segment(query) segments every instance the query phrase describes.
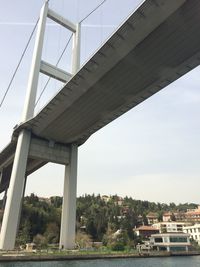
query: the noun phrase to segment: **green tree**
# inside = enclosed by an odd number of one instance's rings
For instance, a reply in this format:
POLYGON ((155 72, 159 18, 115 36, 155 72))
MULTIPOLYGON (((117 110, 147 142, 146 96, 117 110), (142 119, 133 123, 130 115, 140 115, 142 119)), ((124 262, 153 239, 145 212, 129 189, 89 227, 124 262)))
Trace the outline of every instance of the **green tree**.
POLYGON ((111 235, 107 237, 107 246, 113 250, 116 251, 122 251, 124 250, 126 246, 130 244, 130 240, 128 236, 127 231, 123 230, 119 230, 117 233, 111 234, 111 235))
POLYGON ((56 223, 52 223, 52 222, 48 224, 47 225, 46 230, 44 234, 44 236, 45 236, 48 243, 50 244, 54 244, 59 242, 59 228, 57 224, 56 223))
POLYGON ((30 232, 31 226, 29 221, 27 220, 25 220, 23 224, 21 226, 16 239, 16 243, 17 245, 21 245, 25 246, 25 244, 31 242, 30 232))
POLYGON ((38 234, 33 238, 33 242, 37 245, 35 246, 39 249, 46 248, 48 243, 46 237, 40 234, 38 234))
POLYGON ((75 238, 76 245, 79 249, 82 248, 90 248, 92 243, 92 240, 90 236, 83 232, 79 231, 76 234, 76 240, 75 238))

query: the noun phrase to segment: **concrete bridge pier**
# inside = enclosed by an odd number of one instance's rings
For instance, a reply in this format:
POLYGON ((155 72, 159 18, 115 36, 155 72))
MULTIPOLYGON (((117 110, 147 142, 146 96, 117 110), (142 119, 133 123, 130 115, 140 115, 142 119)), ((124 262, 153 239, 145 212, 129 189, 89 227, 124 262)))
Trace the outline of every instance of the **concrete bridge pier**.
MULTIPOLYGON (((31 133, 24 129, 19 133, 12 171, 7 197, 3 219, 0 237, 0 249, 6 250, 10 250, 14 249, 17 229, 19 222, 22 201, 21 201, 24 190, 27 161, 29 153, 29 149, 31 140, 31 133)), ((46 1, 41 10, 40 14, 40 18, 38 22, 38 27, 33 55, 31 67, 27 89, 24 108, 22 116, 22 121, 25 121, 29 119, 34 116, 35 100, 36 98, 38 81, 40 69, 40 65, 44 35, 48 10, 48 2, 46 1)))
POLYGON ((26 168, 29 150, 30 143, 30 139, 31 135, 27 130, 23 130, 20 134, 18 138, 17 148, 16 149, 12 172, 9 188, 8 187, 7 199, 2 223, 0 239, 0 249, 5 250, 11 250, 14 248, 18 225, 19 225, 20 213, 23 194, 24 190, 25 178, 26 168))
MULTIPOLYGON (((62 214, 61 221, 60 237, 59 248, 62 249, 73 249, 75 246, 75 237, 76 215, 76 206, 77 184, 77 166, 78 146, 75 144, 71 144, 69 155, 69 163, 65 165, 64 189, 63 194, 62 214)), ((80 46, 81 30, 81 26, 79 22, 76 26, 76 30, 73 37, 72 60, 72 73, 74 76, 80 68, 80 46)))
POLYGON ((76 209, 77 175, 77 155, 78 149, 77 145, 73 144, 72 143, 71 148, 69 154, 69 164, 65 166, 64 188, 63 196, 62 213, 61 224, 60 237, 60 241, 59 245, 60 249, 73 249, 75 245, 75 236, 76 214, 76 209))

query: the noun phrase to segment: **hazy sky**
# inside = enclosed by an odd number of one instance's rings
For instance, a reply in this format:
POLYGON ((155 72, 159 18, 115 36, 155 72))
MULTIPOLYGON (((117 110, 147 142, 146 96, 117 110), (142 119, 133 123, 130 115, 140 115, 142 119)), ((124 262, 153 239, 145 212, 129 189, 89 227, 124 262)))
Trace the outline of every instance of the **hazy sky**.
MULTIPOLYGON (((193 202, 200 203, 199 189, 200 167, 200 94, 199 90, 200 84, 200 67, 194 70, 161 91, 105 127, 92 136, 86 143, 79 148, 78 177, 78 196, 86 193, 115 194, 123 196, 127 195, 137 199, 144 199, 157 202, 193 202)), ((0 0, 0 33, 1 37, 0 48, 0 101, 12 75, 17 64, 43 3, 43 0, 0 0)), ((82 35, 81 58, 82 64, 93 53, 138 4, 142 0, 125 0, 121 1, 107 0, 105 4, 82 24, 82 35)), ((13 127, 20 121, 31 59, 32 47, 31 46, 3 106, 0 110, 0 150, 9 143, 13 127)), ((36 172, 28 178, 26 194, 33 192, 41 196, 62 195, 64 167, 53 164, 49 164, 36 172)), ((50 7, 74 22, 79 21, 101 2, 96 0, 50 0, 50 7)), ((69 32, 58 27, 50 21, 48 22, 43 53, 43 58, 55 64, 63 48, 69 37, 69 32)), ((41 101, 37 107, 36 112, 53 95, 60 89, 60 84, 52 81, 41 101)), ((70 70, 70 47, 61 63, 61 67, 70 70)), ((47 77, 41 76, 38 88, 38 93, 43 89, 47 77)))

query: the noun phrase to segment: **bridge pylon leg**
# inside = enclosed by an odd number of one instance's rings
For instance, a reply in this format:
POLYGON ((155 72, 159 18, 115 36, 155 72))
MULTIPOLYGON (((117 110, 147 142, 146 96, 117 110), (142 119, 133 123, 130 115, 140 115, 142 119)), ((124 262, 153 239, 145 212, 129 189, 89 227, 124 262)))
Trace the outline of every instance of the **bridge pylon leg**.
POLYGON ((65 166, 64 188, 63 198, 62 211, 61 225, 60 236, 60 241, 59 245, 60 249, 73 249, 75 246, 75 236, 76 214, 76 205, 77 183, 77 155, 78 149, 77 145, 72 144, 70 153, 69 164, 65 166))
POLYGON ((21 130, 23 131, 19 134, 15 156, 12 171, 9 188, 8 189, 7 198, 2 224, 0 238, 0 249, 5 250, 10 250, 14 249, 18 225, 20 217, 21 205, 21 200, 23 196, 25 179, 26 168, 31 136, 30 132, 26 130, 21 130))

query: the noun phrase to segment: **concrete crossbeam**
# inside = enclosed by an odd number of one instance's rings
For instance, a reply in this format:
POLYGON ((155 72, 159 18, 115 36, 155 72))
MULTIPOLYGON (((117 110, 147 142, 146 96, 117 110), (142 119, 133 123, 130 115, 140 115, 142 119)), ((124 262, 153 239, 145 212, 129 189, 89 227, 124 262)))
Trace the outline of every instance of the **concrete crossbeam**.
POLYGON ((76 32, 76 25, 60 15, 54 11, 49 8, 48 11, 48 15, 47 13, 48 18, 49 18, 62 26, 66 28, 74 33, 76 32))
POLYGON ((72 76, 71 74, 57 67, 42 60, 41 62, 40 71, 42 73, 58 80, 65 83, 69 81, 72 76))
POLYGON ((75 245, 75 236, 76 214, 76 204, 77 182, 77 159, 78 149, 77 145, 71 144, 69 164, 65 167, 64 187, 63 194, 62 214, 61 223, 60 237, 60 241, 59 245, 60 249, 73 249, 75 245))
POLYGON ((52 142, 54 141, 49 141, 34 137, 34 138, 31 139, 30 149, 29 154, 29 158, 37 159, 46 161, 47 162, 51 162, 65 165, 69 163, 69 147, 66 145, 59 144, 52 142))

